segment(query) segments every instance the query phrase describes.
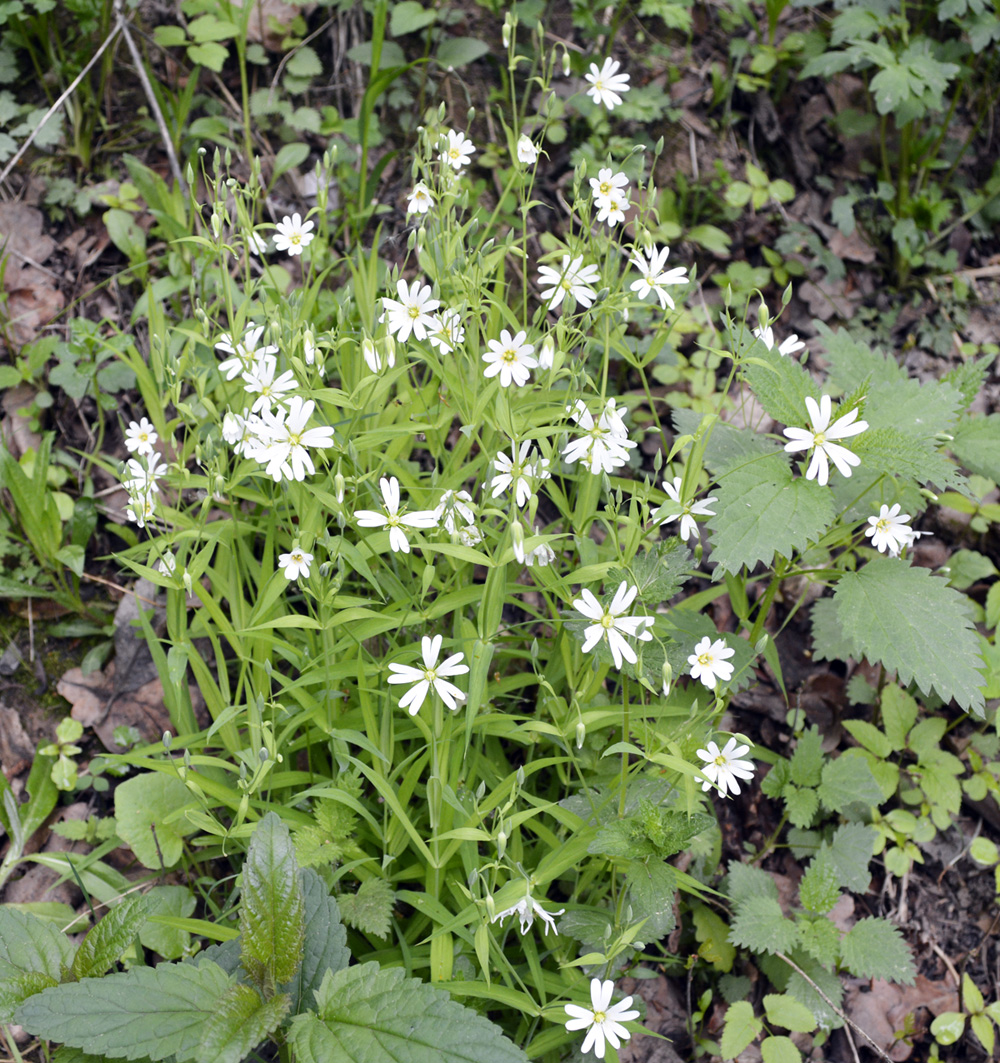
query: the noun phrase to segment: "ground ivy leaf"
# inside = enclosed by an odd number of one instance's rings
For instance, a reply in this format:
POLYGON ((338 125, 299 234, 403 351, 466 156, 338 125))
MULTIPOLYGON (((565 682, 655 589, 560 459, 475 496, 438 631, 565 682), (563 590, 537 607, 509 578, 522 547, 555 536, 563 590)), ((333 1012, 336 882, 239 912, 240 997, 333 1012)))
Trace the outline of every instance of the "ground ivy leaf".
POLYGON ((759 562, 769 565, 777 553, 787 556, 820 538, 834 518, 834 507, 830 492, 813 481, 794 477, 783 457, 773 456, 752 463, 720 476, 716 516, 709 522, 712 530, 713 560, 725 571, 736 572, 744 565, 750 570, 759 562))
POLYGON ((910 951, 897 927, 884 919, 872 917, 860 920, 841 940, 841 955, 843 964, 856 976, 913 984, 915 976, 915 969, 910 951))
POLYGON ((353 1063, 378 1063, 385 1060, 404 1060, 408 1063, 527 1063, 525 1053, 504 1036, 498 1027, 477 1013, 451 1000, 445 992, 407 976, 401 968, 381 969, 372 961, 327 975, 317 995, 317 1014, 307 1013, 294 1017, 289 1032, 289 1041, 300 1063, 329 1063, 332 1059, 353 1063))
POLYGON ((198 966, 166 963, 154 968, 141 968, 46 989, 19 1006, 14 1020, 35 1035, 110 1058, 162 1060, 174 1055, 179 1063, 192 1059, 205 1025, 214 1014, 232 980, 214 963, 206 962, 198 966))
POLYGON ((891 557, 871 561, 856 572, 846 573, 838 583, 834 597, 837 619, 855 657, 865 657, 895 671, 903 686, 915 681, 924 694, 935 690, 944 700, 954 699, 962 707, 982 716, 984 704, 979 646, 964 596, 926 570, 891 557))
POLYGON ((240 919, 242 965, 256 985, 271 988, 294 977, 302 962, 304 935, 304 898, 290 833, 277 814, 270 812, 259 823, 254 831, 243 868, 240 919))

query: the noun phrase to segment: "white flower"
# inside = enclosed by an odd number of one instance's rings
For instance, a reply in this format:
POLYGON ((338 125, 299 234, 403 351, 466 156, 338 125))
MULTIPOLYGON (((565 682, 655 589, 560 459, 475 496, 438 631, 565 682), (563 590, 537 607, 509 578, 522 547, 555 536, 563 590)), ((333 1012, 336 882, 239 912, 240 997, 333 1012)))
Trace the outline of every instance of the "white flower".
POLYGON ((158 493, 160 489, 155 479, 167 471, 168 465, 160 463, 160 454, 156 452, 151 452, 145 456, 145 464, 134 458, 130 458, 126 463, 126 471, 127 475, 123 480, 123 485, 128 492, 133 495, 143 495, 149 493, 158 493))
POLYGON ((880 553, 888 551, 890 556, 897 557, 903 547, 910 546, 921 533, 913 531, 906 523, 911 519, 910 514, 900 514, 901 505, 897 503, 890 508, 882 503, 878 516, 870 516, 867 521, 870 526, 865 531, 865 537, 872 537, 872 543, 880 553))
POLYGON ((829 395, 822 395, 819 405, 810 395, 805 400, 811 423, 811 429, 787 428, 782 431, 791 441, 784 446, 785 452, 793 452, 815 448, 806 474, 806 479, 817 479, 819 484, 825 486, 829 479, 828 458, 845 477, 851 477, 851 466, 859 466, 861 459, 850 450, 829 441, 851 437, 865 431, 869 427, 866 421, 856 421, 859 411, 856 407, 832 423, 832 404, 829 395))
POLYGON ((727 659, 735 655, 735 650, 727 647, 725 639, 721 638, 713 641, 709 636, 705 636, 696 644, 693 654, 688 657, 688 663, 691 667, 691 675, 694 679, 699 680, 710 690, 715 690, 717 679, 727 682, 732 678, 734 667, 727 659))
POLYGON ((567 413, 586 432, 583 436, 568 443, 562 451, 563 459, 569 464, 585 459, 592 474, 608 473, 628 463, 628 450, 637 447, 637 443, 629 439, 624 423, 616 407, 616 399, 609 399, 596 424, 583 399, 578 399, 575 405, 567 407, 567 413))
POLYGON ((567 294, 571 295, 581 306, 588 308, 592 305, 597 295, 591 285, 600 278, 599 268, 594 263, 583 267, 583 256, 577 256, 571 260, 570 255, 564 255, 559 269, 546 265, 540 266, 537 279, 541 289, 541 296, 549 305, 549 309, 554 310, 560 305, 567 294))
POLYGON ((652 293, 660 300, 661 309, 675 309, 674 302, 666 287, 671 285, 686 284, 689 280, 685 267, 674 267, 669 270, 664 269, 670 252, 668 246, 658 249, 652 248, 645 252, 638 252, 628 259, 641 275, 641 279, 632 283, 631 290, 637 292, 642 300, 652 293))
POLYGON ((474 525, 467 525, 459 528, 458 533, 459 542, 463 545, 469 547, 473 547, 479 544, 483 541, 483 534, 481 530, 474 525))
POLYGON ((410 547, 404 527, 426 529, 435 527, 437 520, 433 511, 415 511, 404 515, 399 515, 400 493, 398 480, 394 476, 389 478, 381 477, 380 482, 384 512, 357 510, 354 515, 359 527, 389 527, 390 548, 395 552, 410 553, 410 547))
POLYGON ((531 895, 530 886, 526 886, 525 897, 510 908, 495 913, 490 920, 491 923, 503 920, 511 915, 516 914, 520 922, 520 932, 523 936, 532 926, 536 916, 540 918, 545 925, 544 934, 548 933, 549 929, 556 933, 556 928, 554 916, 564 914, 565 909, 550 913, 543 909, 531 895))
POLYGON ((139 422, 131 421, 125 434, 125 444, 129 452, 134 452, 140 455, 148 455, 153 453, 153 446, 158 440, 158 436, 152 424, 144 416, 139 422))
POLYGON ((307 448, 326 448, 334 446, 334 431, 332 427, 324 426, 305 429, 315 407, 313 399, 306 401, 296 394, 289 401, 288 409, 281 407, 274 413, 267 411, 263 414, 257 435, 260 442, 253 455, 257 461, 267 464, 266 472, 276 482, 286 479, 303 481, 306 475, 314 473, 315 468, 307 448))
POLYGON ((525 385, 529 379, 529 370, 538 366, 537 360, 533 355, 534 346, 526 343, 526 332, 522 330, 513 335, 505 328, 500 335, 500 339, 488 341, 488 352, 481 357, 489 364, 484 372, 485 377, 490 378, 499 374, 501 387, 509 387, 512 382, 519 386, 525 385))
POLYGON ((295 213, 290 217, 286 216, 277 224, 274 239, 274 246, 277 251, 287 251, 290 256, 298 256, 312 241, 315 235, 311 231, 314 227, 314 223, 310 221, 303 221, 299 213, 295 213))
POLYGON ((741 792, 738 780, 747 781, 753 779, 754 767, 753 761, 737 759, 748 753, 751 747, 745 744, 739 744, 736 738, 730 738, 722 751, 713 740, 707 743, 707 749, 697 751, 697 755, 707 763, 701 770, 706 779, 702 785, 703 793, 716 786, 723 797, 727 796, 727 792, 736 795, 741 792))
POLYGON ((155 500, 151 494, 143 497, 130 497, 126 507, 126 515, 129 521, 135 522, 140 529, 144 528, 146 523, 152 518, 155 508, 155 500))
POLYGON ((525 554, 524 564, 529 568, 534 566, 545 567, 552 563, 556 559, 556 555, 553 549, 546 543, 541 544, 525 554))
POLYGON ((310 329, 304 331, 302 340, 303 358, 307 365, 311 365, 315 364, 318 351, 314 335, 310 329))
POLYGON ((291 552, 279 555, 278 564, 288 581, 297 580, 300 576, 309 577, 310 566, 314 555, 298 548, 294 548, 291 552))
POLYGON ((378 373, 381 368, 381 360, 374 342, 369 337, 365 337, 362 342, 361 347, 363 357, 366 363, 373 373, 378 373))
POLYGON ((609 111, 622 103, 621 93, 629 90, 630 77, 627 73, 618 74, 621 65, 619 61, 607 57, 600 68, 593 62, 584 78, 592 85, 586 94, 592 97, 595 103, 605 106, 609 111))
MULTIPOLYGON (((799 340, 797 334, 792 334, 783 341, 778 347, 778 354, 786 356, 796 353, 801 350, 805 349, 805 343, 799 340)), ((770 326, 753 329, 753 334, 765 344, 769 350, 773 350, 775 343, 774 333, 770 326)))
POLYGON ((538 158, 539 154, 538 149, 527 135, 523 134, 519 137, 516 146, 516 153, 519 162, 526 166, 534 165, 538 158))
POLYGON ((156 565, 156 569, 165 576, 171 576, 175 573, 177 564, 176 557, 172 552, 167 551, 161 556, 156 565))
POLYGON ((449 709, 456 710, 466 696, 456 685, 447 681, 447 677, 469 673, 468 666, 461 663, 464 659, 464 653, 460 652, 448 657, 438 665, 437 661, 443 641, 441 634, 432 638, 425 636, 421 638, 421 650, 424 668, 390 663, 388 667, 393 674, 388 677, 388 684, 415 684, 400 699, 399 705, 408 711, 411 716, 416 715, 430 690, 434 690, 449 709))
POLYGON ((466 525, 475 525, 475 513, 470 504, 473 500, 471 495, 466 491, 445 490, 439 503, 433 512, 437 524, 444 527, 447 532, 452 535, 456 534, 461 526, 456 518, 460 517, 466 525))
POLYGON ((245 409, 241 415, 227 411, 223 419, 222 432, 224 440, 234 447, 234 454, 250 457, 259 444, 259 430, 263 423, 259 417, 245 409))
POLYGON ((551 336, 546 336, 540 347, 538 357, 539 368, 546 370, 552 369, 554 364, 555 348, 555 343, 551 336))
POLYGON ((471 162, 471 156, 476 150, 472 141, 467 139, 463 133, 450 129, 447 134, 447 144, 439 156, 440 161, 444 162, 458 172, 471 162))
POLYGON ((434 202, 432 193, 428 187, 424 182, 418 182, 408 196, 407 214, 427 214, 434 202))
POLYGON ((252 230, 245 233, 245 237, 248 248, 253 255, 262 256, 267 252, 267 239, 252 230))
POLYGON ((628 188, 628 177, 622 172, 615 173, 611 168, 601 168, 597 178, 590 178, 591 193, 595 203, 599 207, 616 195, 628 195, 624 190, 628 188))
POLYGON ((597 222, 606 222, 610 227, 625 221, 625 212, 630 206, 627 196, 615 190, 607 200, 599 205, 599 211, 596 218, 597 222))
POLYGON ((460 344, 464 341, 465 333, 460 314, 454 309, 446 309, 434 318, 434 330, 430 332, 428 339, 431 345, 445 354, 450 353, 460 344))
POLYGON ((242 376, 247 392, 258 396, 251 407, 251 413, 269 411, 273 405, 283 403, 285 393, 294 389, 297 385, 294 373, 289 369, 276 378, 277 359, 269 354, 257 359, 250 371, 244 372, 242 376))
POLYGON ((697 535, 697 523, 691 514, 713 516, 715 512, 708 508, 708 504, 715 501, 715 497, 708 497, 697 502, 682 502, 680 496, 682 477, 674 477, 673 485, 664 480, 662 487, 671 500, 658 507, 651 515, 655 522, 680 520, 679 535, 685 543, 691 535, 697 535))
POLYGON ((636 586, 630 587, 622 580, 609 607, 605 610, 593 593, 586 589, 581 592, 582 597, 571 603, 584 617, 595 622, 584 630, 583 652, 590 652, 606 637, 616 667, 621 669, 623 658, 633 665, 637 662, 637 655, 625 638, 635 638, 641 641, 652 641, 652 634, 646 629, 653 624, 653 619, 645 616, 635 617, 625 617, 621 615, 630 607, 639 592, 636 586))
POLYGON ((266 345, 257 351, 257 345, 264 331, 264 325, 247 328, 242 339, 234 343, 233 338, 229 333, 223 333, 220 339, 215 345, 216 350, 232 356, 219 364, 219 371, 230 381, 252 368, 255 361, 264 356, 278 354, 278 346, 266 345))
POLYGON ((497 474, 491 481, 492 492, 491 497, 496 498, 513 486, 516 504, 520 507, 526 506, 533 494, 532 479, 542 480, 551 478, 548 468, 549 460, 536 455, 534 462, 530 458, 532 445, 530 440, 525 440, 520 445, 519 451, 516 443, 512 442, 511 457, 502 451, 493 462, 497 474))
POLYGON ((622 1023, 639 1018, 640 1011, 629 1009, 633 999, 630 995, 611 1006, 614 984, 610 979, 602 982, 598 977, 591 981, 591 1007, 587 1008, 574 1004, 563 1005, 570 1018, 565 1024, 568 1031, 588 1030, 581 1048, 583 1055, 592 1049, 598 1059, 604 1059, 607 1041, 617 1050, 622 1042, 630 1039, 631 1034, 622 1023))
POLYGON ((423 340, 434 330, 434 320, 433 313, 440 305, 440 301, 431 298, 432 293, 430 285, 421 285, 420 280, 414 280, 408 288, 404 279, 399 279, 397 283, 398 301, 383 297, 382 304, 388 319, 388 330, 401 342, 406 342, 412 332, 416 339, 423 340))

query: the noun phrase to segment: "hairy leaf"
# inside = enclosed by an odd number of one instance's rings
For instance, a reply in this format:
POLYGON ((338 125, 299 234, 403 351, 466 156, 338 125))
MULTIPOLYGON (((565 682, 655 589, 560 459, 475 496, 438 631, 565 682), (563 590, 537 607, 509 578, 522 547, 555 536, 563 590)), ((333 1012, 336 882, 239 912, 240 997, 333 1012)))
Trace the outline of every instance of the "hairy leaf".
POLYGON ((746 378, 760 404, 771 417, 785 425, 798 425, 806 422, 807 416, 805 401, 806 396, 819 400, 819 391, 812 377, 799 362, 789 356, 782 355, 776 350, 769 350, 763 342, 758 340, 749 352, 754 361, 746 365, 746 378))
POLYGON ((833 908, 840 896, 840 890, 838 877, 829 859, 821 852, 810 864, 801 881, 799 889, 799 898, 802 905, 811 912, 818 914, 825 914, 833 908))
POLYGON ((292 1015, 312 1005, 314 991, 318 989, 327 971, 335 972, 347 966, 351 955, 346 943, 346 930, 342 923, 336 899, 330 895, 327 886, 315 871, 303 869, 300 874, 304 903, 305 935, 302 962, 294 977, 279 988, 290 997, 292 1015))
POLYGON ((794 946, 796 938, 796 924, 785 917, 777 900, 771 897, 753 896, 739 905, 731 924, 730 939, 734 944, 759 952, 787 952, 794 946))
POLYGON ((865 808, 879 805, 883 800, 881 791, 864 757, 853 755, 848 751, 824 765, 821 784, 818 789, 818 796, 824 807, 833 812, 843 813, 854 804, 865 808))
POLYGON ((716 516, 711 519, 713 551, 712 558, 724 571, 737 572, 743 564, 750 570, 759 562, 770 565, 776 552, 786 556, 816 540, 824 533, 835 516, 830 492, 813 481, 795 477, 782 456, 763 459, 722 476, 719 481, 716 516))
POLYGON ((388 936, 395 899, 395 894, 389 882, 383 879, 373 877, 364 881, 355 894, 345 894, 340 897, 339 903, 342 919, 349 925, 365 933, 384 938, 388 936))
POLYGON ((293 1018, 288 1039, 300 1063, 382 1063, 389 1060, 410 1063, 526 1063, 526 1055, 502 1034, 499 1028, 477 1013, 454 1002, 441 990, 407 977, 401 968, 381 969, 373 961, 326 975, 317 997, 317 1014, 306 1013, 293 1018))
POLYGON ((251 839, 243 869, 240 915, 241 943, 241 962, 250 977, 259 987, 269 990, 293 978, 302 963, 305 924, 303 892, 290 833, 277 814, 270 812, 258 824, 251 839))
POLYGON ((676 924, 673 907, 676 890, 676 875, 671 865, 652 857, 649 861, 629 861, 626 874, 633 920, 646 920, 641 932, 645 940, 658 940, 671 932, 676 924))
POLYGON ((836 389, 845 393, 852 391, 870 377, 872 385, 883 384, 892 385, 906 380, 908 374, 893 358, 851 337, 845 329, 840 328, 835 332, 821 322, 814 321, 825 349, 823 357, 829 363, 828 382, 836 389))
POLYGON ((73 960, 73 973, 76 979, 99 977, 107 972, 117 961, 124 951, 132 945, 141 927, 147 919, 148 909, 146 898, 139 895, 131 895, 112 907, 97 924, 90 929, 80 946, 73 960))
POLYGON ((842 888, 861 893, 867 891, 870 881, 869 864, 874 853, 877 835, 873 828, 859 823, 846 823, 837 828, 829 845, 829 856, 842 888))
MULTIPOLYGON (((703 461, 706 468, 716 474, 726 470, 733 469, 762 457, 780 453, 782 446, 776 440, 750 429, 744 429, 716 420, 711 426, 711 431, 706 444, 703 461)), ((702 418, 696 411, 684 409, 673 410, 673 421, 678 433, 692 435, 696 433, 702 418)))
POLYGON ((972 359, 954 368, 942 377, 942 381, 950 384, 961 393, 964 407, 968 407, 973 402, 983 385, 995 356, 986 355, 979 359, 972 359))
POLYGON ((645 603, 654 606, 671 598, 685 582, 687 572, 691 566, 691 552, 683 541, 675 536, 649 548, 636 556, 627 570, 619 567, 611 568, 606 578, 606 585, 616 588, 623 580, 638 587, 639 597, 645 603))
POLYGON ((852 439, 853 449, 860 459, 864 468, 874 473, 892 477, 907 477, 922 485, 933 484, 940 488, 961 485, 964 479, 955 466, 936 447, 932 441, 911 436, 898 427, 892 426, 869 430, 852 439))
POLYGON ((841 944, 842 962, 854 975, 867 978, 877 978, 913 985, 916 970, 910 952, 898 928, 885 919, 872 917, 860 920, 843 938, 841 944))
POLYGON ((964 466, 972 472, 991 479, 995 482, 1000 482, 1000 414, 995 413, 985 417, 971 417, 961 422, 955 432, 953 441, 949 445, 951 450, 964 466))
POLYGON ((777 900, 778 892, 773 878, 763 870, 733 859, 729 864, 726 882, 726 891, 734 904, 740 905, 753 897, 763 897, 777 900))
POLYGON ((290 1001, 287 994, 279 994, 265 1003, 254 988, 244 983, 231 986, 219 1001, 215 1012, 205 1025, 195 1056, 197 1063, 238 1063, 266 1037, 279 1027, 289 1009, 290 1001))
POLYGON ((895 671, 902 685, 915 681, 924 693, 935 691, 945 700, 954 698, 962 707, 981 715, 983 710, 982 677, 978 643, 965 598, 926 569, 914 567, 896 558, 874 559, 858 571, 843 575, 834 593, 839 624, 856 657, 865 657, 895 671))
POLYGON ((790 778, 796 785, 814 787, 819 784, 823 765, 822 738, 817 727, 814 726, 803 732, 798 741, 790 759, 790 778))
MULTIPOLYGON (((797 972, 793 970, 789 976, 785 991, 811 1010, 820 1029, 829 1031, 843 1025, 842 1018, 818 992, 797 972)), ((840 1006, 844 990, 840 977, 823 966, 817 961, 799 953, 795 953, 792 958, 814 984, 818 985, 828 999, 836 1006, 840 1006)))
POLYGON ((799 918, 797 925, 799 946, 815 960, 827 966, 834 964, 839 954, 840 934, 835 924, 825 917, 799 918))
POLYGON ((846 638, 837 617, 837 606, 834 598, 821 598, 813 604, 810 617, 814 660, 846 661, 852 654, 853 646, 846 638))
POLYGON ((57 927, 30 914, 7 906, 0 906, 0 1022, 12 1022, 14 1008, 29 996, 49 986, 59 983, 72 962, 73 946, 57 927))
POLYGON ((26 1001, 16 1011, 15 1021, 37 1036, 112 1058, 161 1060, 174 1055, 179 1063, 193 1058, 206 1022, 212 1017, 230 985, 230 978, 216 965, 206 961, 200 965, 163 964, 155 968, 138 967, 125 972, 49 988, 26 1001))

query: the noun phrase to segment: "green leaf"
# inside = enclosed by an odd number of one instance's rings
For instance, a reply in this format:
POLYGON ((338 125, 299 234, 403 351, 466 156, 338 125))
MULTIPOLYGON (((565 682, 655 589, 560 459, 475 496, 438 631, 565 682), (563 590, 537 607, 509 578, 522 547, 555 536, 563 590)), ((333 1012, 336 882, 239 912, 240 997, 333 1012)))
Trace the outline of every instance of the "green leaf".
POLYGON ((52 923, 41 920, 30 914, 5 905, 0 907, 0 1022, 11 1022, 14 1010, 20 1002, 41 989, 61 981, 72 962, 73 946, 62 932, 52 923))
POLYGON ((314 49, 307 45, 301 45, 293 54, 286 65, 287 72, 296 78, 310 78, 320 76, 323 72, 323 65, 314 49))
POLYGON ((992 1060, 995 1043, 995 1033, 992 1020, 985 1014, 978 1013, 970 1015, 970 1024, 972 1031, 985 1050, 988 1057, 992 1060))
POLYGON ((941 454, 933 441, 916 438, 894 426, 875 429, 871 428, 853 439, 853 450, 861 460, 863 467, 873 473, 890 477, 907 477, 921 484, 933 484, 939 487, 956 486, 961 484, 963 479, 954 465, 941 454))
POLYGON ((869 864, 874 853, 877 836, 874 828, 858 823, 846 823, 837 828, 829 845, 829 858, 842 888, 860 893, 867 892, 870 882, 869 864))
POLYGON ((305 935, 302 962, 294 977, 288 982, 280 986, 281 991, 290 995, 293 1015, 312 1005, 314 991, 318 990, 327 971, 337 971, 347 966, 351 955, 346 943, 346 929, 342 924, 336 899, 330 895, 327 886, 317 873, 310 869, 303 869, 299 872, 304 902, 305 935))
POLYGON ((761 1052, 763 1063, 801 1063, 802 1057, 797 1047, 790 1038, 783 1036, 770 1036, 761 1042, 761 1052))
POLYGON ((783 457, 776 456, 763 459, 721 476, 716 504, 717 514, 708 522, 712 530, 713 560, 725 571, 736 572, 744 565, 751 570, 759 561, 769 566, 776 552, 786 557, 820 538, 835 517, 831 493, 814 481, 794 477, 783 457))
POLYGON ((950 384, 933 380, 921 382, 911 377, 889 381, 872 382, 865 410, 865 417, 871 429, 895 428, 914 439, 932 441, 937 434, 952 431, 963 403, 961 392, 950 384))
POLYGON ((115 788, 115 812, 118 835, 132 850, 143 865, 153 870, 159 870, 161 865, 167 869, 177 864, 183 852, 183 838, 197 829, 178 813, 186 807, 195 805, 192 796, 180 779, 160 772, 146 772, 120 783, 115 788))
POLYGON ((722 1037, 720 1043, 720 1054, 724 1060, 730 1060, 741 1054, 754 1040, 764 1027, 762 1021, 754 1015, 753 1006, 747 1001, 737 1001, 727 1009, 722 1037))
POLYGON ((994 413, 984 417, 970 417, 961 421, 954 433, 954 440, 948 444, 951 450, 964 466, 972 472, 1000 483, 1000 414, 994 413))
POLYGON ((270 1034, 280 1026, 289 1009, 290 1001, 286 994, 279 994, 265 1003, 254 988, 244 983, 233 986, 222 996, 212 1017, 205 1023, 195 1057, 197 1063, 238 1063, 270 1034))
POLYGON ((969 849, 969 855, 974 861, 982 866, 992 866, 1000 860, 1000 851, 994 841, 979 835, 972 842, 969 849))
POLYGON ((837 606, 834 598, 822 598, 813 604, 810 617, 814 660, 846 661, 852 654, 853 646, 846 638, 837 617, 837 606))
POLYGON ((909 949, 903 940, 899 929, 885 919, 872 917, 860 920, 843 938, 841 944, 842 963, 856 976, 912 984, 916 973, 909 949))
POLYGON ((816 1021, 811 1011, 794 998, 786 994, 767 994, 763 1000, 765 1014, 768 1022, 796 1032, 812 1032, 816 1027, 816 1021))
POLYGON ((434 10, 428 10, 415 0, 402 0, 393 5, 389 28, 391 35, 395 37, 420 31, 430 25, 436 20, 437 14, 434 10))
POLYGON ((947 565, 941 568, 940 572, 947 575, 949 585, 959 590, 965 590, 975 583, 997 575, 997 568, 989 558, 976 551, 963 549, 955 552, 949 559, 947 565))
POLYGON ((956 367, 944 375, 941 379, 954 387, 961 393, 964 404, 963 408, 967 408, 974 401, 983 385, 995 357, 987 355, 977 359, 972 359, 956 367))
POLYGON ((155 921, 159 917, 169 919, 182 919, 192 916, 195 906, 195 898, 186 886, 156 886, 145 895, 149 905, 149 919, 139 932, 140 941, 144 947, 154 951, 167 960, 179 959, 189 949, 191 934, 187 931, 155 921))
POLYGON ((692 561, 690 550, 678 537, 673 537, 643 551, 634 558, 628 569, 613 566, 609 571, 605 581, 608 587, 617 587, 623 580, 638 587, 639 598, 648 604, 656 606, 670 599, 684 583, 692 561))
POLYGON ((819 799, 816 790, 812 788, 799 788, 789 782, 785 787, 781 795, 785 802, 786 811, 790 822, 793 826, 803 828, 809 827, 812 823, 819 806, 819 799))
POLYGON ((971 1013, 982 1012, 984 1005, 984 999, 980 990, 972 980, 968 973, 964 971, 962 979, 962 1003, 965 1010, 971 1013))
POLYGON ((374 877, 365 880, 355 894, 342 894, 339 900, 340 914, 343 921, 361 932, 383 938, 388 936, 391 924, 391 919, 395 898, 395 894, 389 882, 383 879, 374 877))
POLYGON ((741 429, 717 420, 714 415, 699 415, 695 410, 677 409, 673 411, 673 422, 678 434, 696 436, 708 416, 713 418, 705 430, 710 432, 707 438, 703 460, 706 467, 714 473, 730 470, 764 456, 780 454, 782 448, 774 439, 750 429, 741 429))
POLYGON ((865 657, 895 671, 902 685, 915 681, 925 694, 934 690, 945 700, 953 698, 963 707, 981 716, 983 708, 978 640, 963 596, 925 569, 912 566, 898 559, 875 559, 856 572, 845 574, 836 587, 837 618, 856 658, 865 657))
POLYGON ((216 73, 221 72, 229 53, 227 48, 216 42, 209 42, 200 44, 195 44, 188 47, 187 52, 188 58, 193 64, 206 67, 216 73))
POLYGON ((883 725, 894 752, 900 752, 906 748, 907 735, 917 719, 919 709, 915 700, 899 686, 892 684, 883 689, 881 703, 883 725))
POLYGON ((461 68, 490 53, 490 46, 483 41, 473 37, 452 37, 444 40, 438 48, 434 57, 438 63, 447 70, 461 68))
MULTIPOLYGON (((696 937, 700 945, 698 953, 701 958, 710 963, 719 971, 725 973, 731 971, 736 955, 736 950, 728 940, 729 925, 716 913, 705 905, 699 904, 694 907, 692 914, 696 937)), ((596 940, 601 940, 599 935, 596 940)))
POLYGON ((794 946, 796 938, 796 924, 785 917, 777 900, 771 897, 753 896, 739 905, 731 924, 730 941, 739 946, 766 953, 787 952, 794 946))
POLYGON ((801 917, 797 923, 798 938, 799 946, 820 964, 829 967, 835 963, 839 955, 840 934, 834 923, 825 917, 817 917, 813 918, 801 917))
POLYGON ((131 895, 112 907, 97 924, 92 927, 80 945, 73 960, 73 975, 78 980, 102 976, 116 963, 124 951, 132 945, 141 927, 147 919, 148 905, 144 896, 131 895))
POLYGON ((527 1056, 501 1033, 499 1028, 477 1013, 451 1000, 445 992, 407 977, 401 968, 379 969, 377 963, 369 962, 326 975, 315 1001, 318 1014, 304 1013, 293 1018, 288 1037, 299 1063, 329 1063, 333 1060, 349 1060, 353 1063, 379 1063, 386 1060, 404 1060, 408 1063, 526 1063, 527 1056))
POLYGON ((823 764, 822 737, 817 727, 812 726, 800 736, 790 759, 790 780, 798 786, 815 787, 820 783, 823 764))
POLYGON ((257 825, 252 836, 243 868, 240 914, 241 946, 241 962, 251 979, 261 988, 271 992, 277 984, 291 980, 299 969, 303 958, 305 923, 304 897, 292 841, 287 827, 275 813, 269 812, 257 825))
POLYGON ((818 795, 823 805, 832 812, 842 813, 852 805, 877 806, 882 803, 882 793, 867 764, 863 757, 853 756, 848 752, 829 762, 823 768, 822 781, 818 789, 818 795))
POLYGON ((819 400, 820 392, 813 378, 797 360, 768 349, 763 341, 757 340, 749 351, 754 360, 748 363, 745 370, 748 383, 763 409, 774 419, 786 425, 799 425, 807 423, 806 396, 819 400))
POLYGON ((205 1024, 212 1018, 230 985, 230 978, 216 965, 206 961, 197 966, 181 964, 162 964, 155 968, 136 967, 126 972, 50 988, 24 1002, 17 1010, 14 1020, 37 1036, 110 1058, 138 1059, 144 1057, 156 1061, 175 1056, 178 1063, 193 1059, 205 1024))
POLYGON ((740 905, 754 897, 763 897, 777 900, 778 894, 777 887, 772 877, 761 869, 734 859, 727 868, 726 891, 734 904, 740 905))
POLYGON ((802 878, 799 889, 799 898, 802 905, 808 910, 817 914, 825 914, 833 908, 840 896, 839 880, 835 870, 825 853, 821 852, 810 864, 802 878))
POLYGON ((126 255, 130 262, 140 260, 145 256, 146 242, 145 232, 141 229, 131 213, 114 207, 104 213, 103 220, 109 236, 113 244, 126 255))
POLYGON ((670 865, 655 857, 645 862, 630 860, 625 873, 629 891, 629 902, 632 907, 634 921, 646 920, 641 932, 645 940, 658 940, 671 932, 676 924, 673 907, 676 890, 676 874, 670 865))
POLYGON ((822 322, 813 321, 825 347, 824 358, 829 364, 828 383, 833 389, 846 393, 853 391, 869 379, 872 385, 884 384, 889 386, 907 380, 907 371, 898 364, 895 358, 873 349, 866 344, 851 337, 845 329, 839 328, 835 332, 822 322))
POLYGON ((963 1036, 965 1025, 965 1015, 959 1012, 944 1012, 935 1017, 930 1026, 930 1031, 937 1042, 944 1047, 955 1043, 963 1036))
POLYGON ((892 744, 887 736, 872 724, 861 720, 844 720, 843 725, 848 731, 863 747, 879 757, 886 758, 894 751, 892 744))

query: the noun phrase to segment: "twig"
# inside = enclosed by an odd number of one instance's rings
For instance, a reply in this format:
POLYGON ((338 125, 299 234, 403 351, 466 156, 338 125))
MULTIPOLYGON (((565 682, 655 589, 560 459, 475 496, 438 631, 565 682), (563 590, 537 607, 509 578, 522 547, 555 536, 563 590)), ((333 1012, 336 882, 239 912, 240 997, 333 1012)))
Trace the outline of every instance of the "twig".
POLYGON ((853 1056, 855 1063, 860 1063, 860 1059, 859 1054, 849 1027, 845 1027, 844 1032, 853 1056))
POLYGON ((957 990, 961 985, 961 979, 952 961, 935 942, 931 942, 930 945, 932 950, 943 962, 951 976, 957 990))
POLYGON ((116 27, 109 34, 96 52, 83 69, 52 105, 36 127, 29 135, 21 147, 0 173, 0 184, 2 184, 15 166, 32 144, 41 130, 53 115, 73 92, 110 44, 119 31, 116 27))
POLYGON ((800 975, 833 1010, 836 1014, 867 1041, 870 1046, 885 1063, 893 1063, 891 1057, 874 1041, 872 1037, 833 1002, 814 980, 809 977, 795 962, 781 952, 775 952, 776 956, 791 967, 794 971, 800 975))
POLYGON ((149 105, 157 124, 173 176, 184 195, 188 196, 188 190, 160 107, 145 69, 141 55, 131 34, 123 12, 121 0, 115 0, 114 8, 117 18, 117 28, 123 36, 136 68, 136 73, 141 83, 149 105))

